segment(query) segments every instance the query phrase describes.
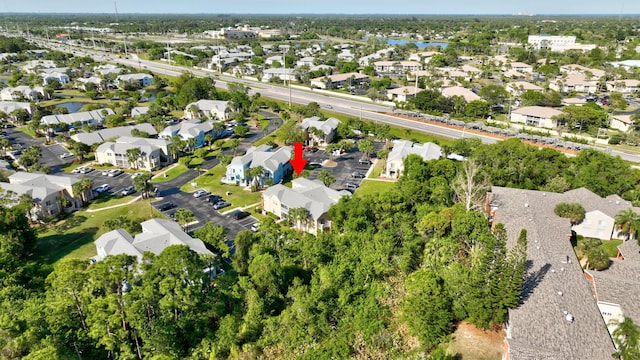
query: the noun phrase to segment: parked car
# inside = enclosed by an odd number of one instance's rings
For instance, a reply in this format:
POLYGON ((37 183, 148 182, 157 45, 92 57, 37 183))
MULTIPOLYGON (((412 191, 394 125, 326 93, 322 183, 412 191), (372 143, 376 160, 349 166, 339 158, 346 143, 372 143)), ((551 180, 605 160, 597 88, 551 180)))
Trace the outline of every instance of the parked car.
POLYGON ((101 175, 106 176, 108 176, 110 171, 111 170, 103 170, 101 173, 101 175))
POLYGON ((113 169, 109 171, 108 176, 111 177, 115 177, 120 175, 124 172, 122 170, 118 169, 113 169))
POLYGON ((365 178, 366 174, 361 172, 354 172, 350 175, 354 178, 365 178))
POLYGON ((131 179, 134 179, 144 174, 141 172, 137 172, 131 175, 131 179))
POLYGON ((75 156, 72 154, 67 152, 67 153, 60 154, 59 156, 62 160, 63 159, 69 158, 75 156))
POLYGON ((157 209, 162 212, 169 210, 176 207, 176 205, 170 202, 166 202, 157 206, 157 209))
POLYGON ((76 169, 79 171, 77 172, 81 174, 86 174, 91 172, 95 170, 94 169, 89 167, 81 167, 76 169))
POLYGON ((84 167, 79 167, 74 169, 70 172, 73 173, 80 173, 80 172, 83 168, 84 167))
POLYGON ((231 216, 234 220, 240 220, 245 218, 249 216, 250 215, 248 212, 244 211, 237 210, 232 213, 231 216))
POLYGON ((124 196, 126 196, 135 193, 136 191, 134 186, 128 186, 121 191, 121 195, 124 196))
POLYGON ((218 195, 211 194, 207 199, 208 202, 212 204, 218 203, 218 202, 222 201, 222 197, 218 195))
POLYGON ((353 182, 346 182, 345 185, 346 188, 349 189, 356 189, 360 186, 357 183, 353 182))
POLYGON ((199 198, 210 194, 210 192, 206 190, 202 189, 198 189, 200 190, 196 190, 193 194, 194 199, 195 198, 199 198))
POLYGON ((227 207, 231 205, 229 202, 223 201, 219 201, 213 205, 213 207, 215 210, 219 210, 223 208, 227 207))
POLYGON ((108 191, 112 189, 112 187, 108 184, 104 184, 94 189, 97 193, 103 193, 108 191))
POLYGON ((368 159, 361 159, 357 162, 361 165, 370 165, 373 163, 368 159))
POLYGON ((253 224, 252 225, 250 230, 253 232, 257 232, 258 231, 260 227, 260 223, 259 222, 257 222, 253 224))

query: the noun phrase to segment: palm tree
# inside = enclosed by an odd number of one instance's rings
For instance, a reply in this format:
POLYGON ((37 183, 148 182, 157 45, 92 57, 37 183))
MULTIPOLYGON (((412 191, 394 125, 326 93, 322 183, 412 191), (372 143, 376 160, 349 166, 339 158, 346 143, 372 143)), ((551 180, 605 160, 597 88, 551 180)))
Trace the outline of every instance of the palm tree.
POLYGON ((197 144, 197 139, 192 137, 186 140, 186 143, 189 149, 189 151, 192 155, 194 153, 196 142, 197 144))
POLYGON ((317 177, 320 181, 322 181, 324 185, 328 187, 329 186, 334 183, 335 183, 336 179, 332 174, 325 170, 320 170, 322 171, 318 172, 317 177))
POLYGON ((189 111, 192 115, 193 118, 199 118, 200 112, 200 110, 197 105, 194 104, 189 107, 189 111))
POLYGON ((211 150, 211 146, 215 138, 214 137, 211 133, 207 133, 204 138, 205 142, 208 144, 209 148, 210 152, 211 150))
POLYGON ((139 160, 142 154, 140 149, 138 148, 131 148, 126 150, 126 155, 129 162, 137 171, 138 167, 139 160))
POLYGON ((324 131, 315 127, 309 127, 307 131, 313 141, 314 145, 318 145, 324 140, 323 135, 324 137, 324 131))
POLYGON ((623 321, 618 321, 616 324, 616 328, 612 334, 614 340, 617 345, 618 351, 613 355, 624 359, 636 359, 640 358, 640 327, 635 324, 631 318, 625 317, 623 321))
POLYGON ((293 222, 294 227, 304 231, 308 226, 308 220, 310 216, 308 210, 302 207, 294 208, 289 210, 288 214, 288 218, 293 222), (306 226, 303 229, 303 223, 306 226))
POLYGON ((236 152, 236 151, 240 144, 241 140, 237 138, 230 140, 230 146, 233 150, 233 153, 235 156, 236 152))
POLYGON ((78 182, 72 185, 73 196, 76 197, 80 197, 83 203, 83 204, 89 201, 88 200, 87 196, 87 191, 92 189, 93 187, 93 180, 90 178, 85 178, 78 182))
POLYGON ((247 176, 252 180, 250 180, 252 188, 253 188, 253 186, 259 187, 262 182, 262 178, 264 171, 264 167, 262 166, 258 166, 250 168, 246 171, 247 176))
POLYGON ((184 208, 177 209, 174 215, 176 220, 188 233, 188 224, 191 222, 195 221, 195 217, 192 211, 184 208))
POLYGON ((615 218, 615 222, 617 226, 619 233, 626 236, 626 240, 630 240, 632 238, 637 238, 638 234, 640 230, 640 215, 634 212, 630 207, 626 209, 621 211, 616 214, 615 218))
POLYGON ((358 147, 360 151, 364 152, 365 156, 364 157, 368 159, 370 154, 374 151, 373 141, 366 139, 363 140, 359 141, 358 147))

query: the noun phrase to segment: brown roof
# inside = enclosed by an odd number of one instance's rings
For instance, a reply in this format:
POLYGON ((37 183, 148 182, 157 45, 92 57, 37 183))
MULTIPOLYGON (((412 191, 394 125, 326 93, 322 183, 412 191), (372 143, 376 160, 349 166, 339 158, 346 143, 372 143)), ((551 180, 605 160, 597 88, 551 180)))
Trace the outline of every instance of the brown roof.
POLYGON ((562 112, 558 110, 549 107, 533 106, 526 107, 522 107, 512 111, 513 114, 520 114, 529 116, 533 116, 543 118, 550 118, 562 114, 562 112))

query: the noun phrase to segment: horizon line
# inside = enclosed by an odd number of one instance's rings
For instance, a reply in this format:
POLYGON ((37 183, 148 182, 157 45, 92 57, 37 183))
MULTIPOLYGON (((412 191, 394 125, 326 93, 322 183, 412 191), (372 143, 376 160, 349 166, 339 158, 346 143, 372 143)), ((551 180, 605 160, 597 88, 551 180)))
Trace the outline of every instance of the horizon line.
MULTIPOLYGON (((127 15, 172 15, 176 16, 187 15, 260 15, 290 16, 292 15, 305 16, 329 15, 350 16, 506 16, 529 17, 552 16, 585 16, 604 17, 608 16, 623 17, 633 17, 640 16, 640 13, 636 14, 602 13, 530 13, 479 13, 424 13, 420 14, 410 13, 311 13, 298 13, 294 12, 290 13, 252 13, 230 12, 222 12, 218 13, 210 12, 195 13, 149 12, 130 12, 128 13, 119 13, 118 16, 127 15)), ((114 15, 110 12, 24 12, 16 11, 14 12, 0 12, 0 15, 58 15, 62 14, 73 15, 114 15)))

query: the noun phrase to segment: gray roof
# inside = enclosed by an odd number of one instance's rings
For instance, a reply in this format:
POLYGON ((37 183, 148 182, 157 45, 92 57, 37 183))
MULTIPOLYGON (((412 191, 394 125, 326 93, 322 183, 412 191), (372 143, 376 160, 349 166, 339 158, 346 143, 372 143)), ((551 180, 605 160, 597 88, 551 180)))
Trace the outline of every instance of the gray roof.
POLYGON ((143 73, 135 73, 131 74, 125 74, 117 76, 116 80, 121 81, 141 80, 145 79, 149 79, 153 78, 153 76, 149 74, 143 73))
POLYGON ((332 132, 336 130, 338 126, 341 122, 337 119, 332 117, 324 121, 322 121, 319 117, 316 116, 312 117, 303 119, 302 124, 301 122, 301 127, 306 130, 311 127, 313 127, 321 130, 327 135, 331 134, 332 132))
POLYGON ((106 255, 126 254, 136 256, 140 259, 144 252, 148 251, 158 255, 166 248, 173 245, 185 245, 195 252, 200 254, 213 255, 210 251, 206 249, 204 243, 199 239, 191 237, 183 231, 179 225, 173 221, 158 218, 154 218, 141 223, 143 232, 133 237, 123 229, 114 230, 103 235, 94 242, 97 248, 104 248, 106 255))
POLYGON ((207 133, 213 130, 213 126, 212 122, 202 122, 198 119, 189 120, 183 121, 175 125, 168 126, 158 135, 161 137, 171 137, 178 134, 181 138, 186 139, 196 137, 201 133, 207 133))
POLYGON ((0 111, 5 112, 3 113, 9 114, 15 110, 16 110, 20 109, 25 110, 29 113, 31 113, 31 106, 29 102, 22 102, 4 101, 0 101, 0 111))
POLYGON ((393 148, 388 156, 388 162, 396 160, 404 160, 409 154, 416 154, 426 161, 430 160, 439 159, 442 155, 441 147, 433 143, 426 143, 422 145, 412 143, 411 141, 403 140, 395 140, 393 148))
POLYGON ((295 208, 303 208, 307 209, 314 220, 318 219, 329 210, 332 205, 338 202, 341 197, 346 196, 350 196, 350 193, 346 191, 337 191, 327 187, 320 180, 311 180, 304 178, 297 178, 292 181, 294 188, 289 188, 283 185, 278 184, 271 187, 264 191, 264 196, 276 196, 280 201, 284 205, 290 209, 295 208))
POLYGON ((245 155, 241 156, 237 156, 233 158, 231 164, 236 165, 244 166, 248 163, 251 168, 261 166, 273 172, 278 169, 278 165, 288 162, 291 158, 292 149, 288 146, 284 146, 273 152, 271 151, 271 147, 267 145, 262 145, 258 147, 252 147, 248 149, 245 155))
POLYGON ((135 117, 146 114, 149 110, 149 106, 140 106, 138 107, 134 107, 131 111, 131 117, 135 117))
POLYGON ((27 194, 37 203, 50 196, 70 187, 75 183, 81 180, 76 177, 70 176, 58 176, 39 173, 16 172, 9 177, 9 183, 0 183, 0 188, 14 192, 19 196, 23 194, 27 194))
POLYGON ((554 214, 554 206, 560 202, 581 202, 571 192, 560 194, 537 191, 494 187, 489 195, 494 222, 506 225, 509 246, 513 246, 522 228, 528 231, 527 272, 521 305, 509 311, 509 324, 506 335, 511 359, 545 359, 554 360, 583 359, 608 359, 615 350, 613 344, 584 274, 568 238, 571 233, 570 221, 554 214), (566 321, 567 314, 573 315, 573 322, 566 321))
POLYGON ((130 136, 133 129, 137 129, 147 133, 150 135, 157 135, 155 128, 148 123, 135 124, 137 125, 108 128, 88 133, 83 132, 72 135, 71 138, 76 141, 81 142, 88 145, 92 145, 97 143, 101 143, 111 139, 118 138, 124 136, 130 136))
POLYGON ((140 138, 128 136, 123 136, 115 140, 117 142, 106 142, 100 145, 96 150, 96 152, 103 152, 107 150, 110 150, 117 154, 124 154, 129 149, 136 148, 140 149, 143 154, 149 154, 161 147, 166 147, 171 142, 167 140, 159 139, 140 138))
POLYGON ((73 113, 69 114, 59 114, 49 115, 42 117, 41 122, 45 124, 51 125, 55 125, 63 123, 70 125, 72 125, 77 122, 83 123, 86 122, 94 122, 99 124, 103 124, 105 116, 101 115, 103 111, 106 111, 107 115, 111 115, 114 114, 113 110, 109 108, 103 108, 105 109, 94 110, 82 112, 73 113))

